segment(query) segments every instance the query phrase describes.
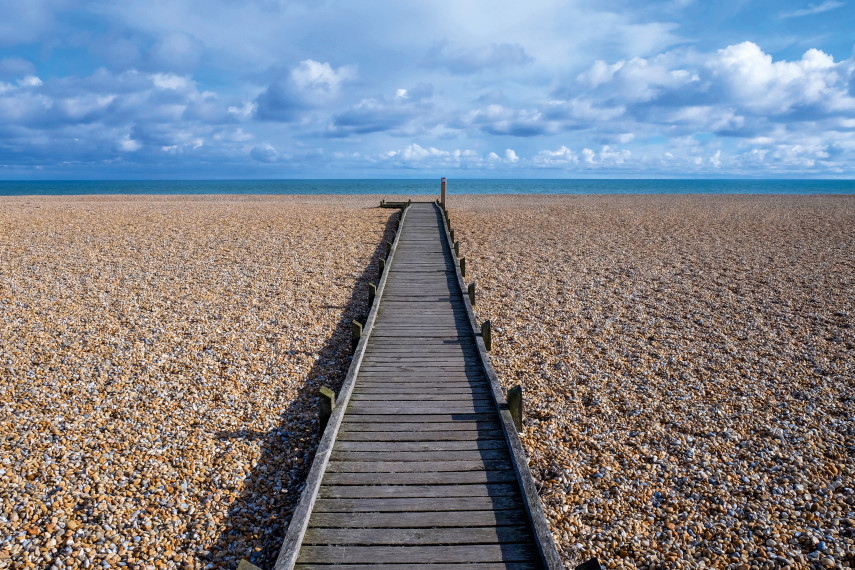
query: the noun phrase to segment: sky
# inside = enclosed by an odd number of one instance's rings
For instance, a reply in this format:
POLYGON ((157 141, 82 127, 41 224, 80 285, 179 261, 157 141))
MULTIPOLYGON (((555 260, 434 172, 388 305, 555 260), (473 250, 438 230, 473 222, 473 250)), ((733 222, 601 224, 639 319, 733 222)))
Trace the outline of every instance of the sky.
POLYGON ((0 2, 0 179, 371 178, 722 178, 854 178, 855 168, 855 0, 780 1, 722 0, 675 0, 662 2, 513 0, 398 1, 358 0, 10 0, 0 2))

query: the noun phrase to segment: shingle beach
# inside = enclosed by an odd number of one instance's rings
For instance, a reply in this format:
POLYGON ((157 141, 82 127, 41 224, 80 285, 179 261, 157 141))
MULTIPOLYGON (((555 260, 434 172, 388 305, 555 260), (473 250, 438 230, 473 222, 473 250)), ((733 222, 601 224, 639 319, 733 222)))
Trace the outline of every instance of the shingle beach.
MULTIPOLYGON (((525 445, 555 541, 569 566, 594 556, 613 568, 798 568, 855 566, 855 198, 825 196, 471 196, 449 196, 450 219, 467 261, 467 281, 477 281, 476 313, 493 324, 493 365, 506 388, 521 383, 525 391, 525 445)), ((0 197, 0 568, 234 568, 242 557, 270 569, 317 445, 316 394, 322 384, 337 388, 349 364, 350 320, 366 313, 367 282, 377 282, 377 254, 392 233, 394 210, 378 209, 379 196, 0 197)))
POLYGON ((0 568, 100 567, 169 568, 235 567, 242 557, 267 567, 278 549, 317 444, 316 394, 322 383, 337 388, 349 364, 350 321, 366 310, 367 279, 376 280, 376 261, 371 261, 394 211, 375 208, 380 198, 182 197, 46 198, 0 198, 0 527, 0 568))
POLYGON ((493 363, 505 387, 523 385, 527 420, 523 439, 556 542, 568 563, 596 556, 609 567, 692 568, 806 568, 855 566, 855 216, 853 197, 699 196, 498 197, 453 196, 448 208, 467 263, 467 280, 478 281, 477 314, 493 323, 493 363))

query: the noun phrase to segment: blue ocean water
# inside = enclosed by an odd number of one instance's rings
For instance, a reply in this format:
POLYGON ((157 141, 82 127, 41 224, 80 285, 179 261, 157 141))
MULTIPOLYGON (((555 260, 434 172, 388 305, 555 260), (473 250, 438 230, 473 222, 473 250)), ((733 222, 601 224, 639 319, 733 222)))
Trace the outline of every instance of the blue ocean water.
MULTIPOLYGON (((371 194, 438 195, 440 184, 438 178, 415 180, 384 179, 276 180, 71 181, 0 181, 0 195, 10 196, 31 195, 176 194, 371 194)), ((855 180, 753 180, 725 179, 691 180, 611 179, 448 179, 448 194, 695 194, 699 193, 720 194, 855 194, 855 180)))

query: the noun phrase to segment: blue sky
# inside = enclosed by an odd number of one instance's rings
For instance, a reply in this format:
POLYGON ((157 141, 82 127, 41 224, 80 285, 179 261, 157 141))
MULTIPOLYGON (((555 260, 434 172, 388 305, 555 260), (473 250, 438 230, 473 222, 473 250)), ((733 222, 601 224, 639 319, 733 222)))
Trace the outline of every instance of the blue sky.
POLYGON ((845 0, 754 2, 749 0, 644 2, 605 1, 455 1, 99 0, 16 0, 0 3, 0 179, 238 178, 529 177, 853 177, 855 173, 855 4, 845 0))

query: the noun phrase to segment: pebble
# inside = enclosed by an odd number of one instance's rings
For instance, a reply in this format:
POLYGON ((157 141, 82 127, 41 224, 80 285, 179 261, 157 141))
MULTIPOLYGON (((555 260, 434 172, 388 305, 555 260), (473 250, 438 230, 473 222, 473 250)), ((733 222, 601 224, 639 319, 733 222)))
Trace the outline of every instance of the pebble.
POLYGON ((375 249, 394 234, 388 221, 397 211, 377 208, 380 197, 240 196, 103 196, 95 197, 0 197, 0 417, 0 569, 64 567, 197 568, 234 568, 243 557, 266 569, 272 567, 317 445, 315 393, 323 383, 337 390, 349 365, 350 321, 366 311, 367 280, 376 281, 375 249))
POLYGON ((855 376, 855 196, 532 196, 453 196, 449 201, 450 217, 467 264, 467 281, 478 281, 477 318, 493 322, 492 363, 505 387, 523 385, 526 417, 522 438, 556 542, 568 568, 595 555, 606 566, 616 568, 700 567, 721 568, 807 567, 812 552, 817 564, 855 567, 851 527, 833 523, 853 518, 855 466, 855 401, 848 387, 855 376))

